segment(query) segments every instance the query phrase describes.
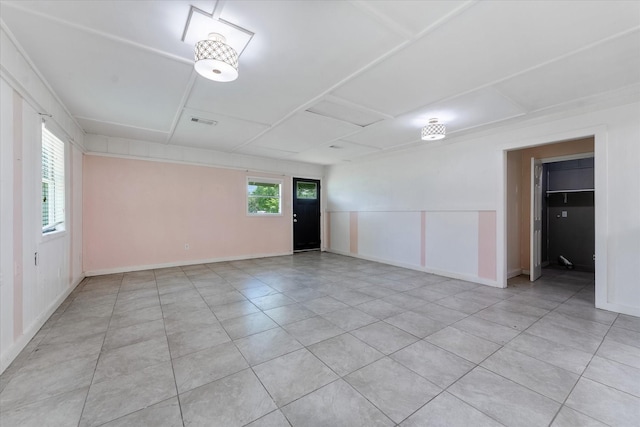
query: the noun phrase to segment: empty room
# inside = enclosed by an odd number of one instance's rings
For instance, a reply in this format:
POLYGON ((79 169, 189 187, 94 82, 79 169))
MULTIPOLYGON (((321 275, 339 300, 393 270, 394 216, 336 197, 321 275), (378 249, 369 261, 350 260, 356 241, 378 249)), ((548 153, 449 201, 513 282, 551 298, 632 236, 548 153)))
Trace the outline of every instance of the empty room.
POLYGON ((640 1, 418 0, 66 0, 46 1, 0 0, 0 426, 222 426, 281 427, 462 426, 637 426, 640 421, 640 1))

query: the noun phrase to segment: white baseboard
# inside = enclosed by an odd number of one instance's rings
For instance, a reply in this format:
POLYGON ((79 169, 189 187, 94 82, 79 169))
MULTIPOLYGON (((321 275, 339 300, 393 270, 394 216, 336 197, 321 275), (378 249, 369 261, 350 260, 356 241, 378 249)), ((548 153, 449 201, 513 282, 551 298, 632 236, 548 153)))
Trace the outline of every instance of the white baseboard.
POLYGON ((610 303, 598 304, 598 301, 596 301, 595 307, 601 309, 617 313, 625 314, 631 316, 640 317, 640 307, 634 307, 617 304, 610 303))
POLYGON ((507 272, 507 279, 508 279, 519 276, 519 275, 523 274, 523 270, 521 269, 514 269, 507 272))
POLYGON ((440 270, 408 264, 396 262, 378 258, 376 257, 364 256, 360 254, 354 254, 337 250, 329 249, 327 251, 332 253, 381 263, 414 270, 424 272, 454 279, 462 280, 489 286, 503 288, 496 280, 491 280, 471 275, 466 274, 440 270))
POLYGON ((86 275, 81 275, 78 279, 61 294, 43 313, 39 315, 23 334, 7 349, 0 354, 0 373, 4 372, 6 368, 10 365, 31 340, 35 336, 45 323, 73 291, 84 279, 86 275))
POLYGON ((237 256, 205 259, 184 261, 146 265, 128 266, 89 271, 84 273, 88 277, 111 274, 156 269, 193 265, 211 263, 243 260, 272 257, 292 255, 292 251, 288 252, 263 254, 256 254, 237 256))

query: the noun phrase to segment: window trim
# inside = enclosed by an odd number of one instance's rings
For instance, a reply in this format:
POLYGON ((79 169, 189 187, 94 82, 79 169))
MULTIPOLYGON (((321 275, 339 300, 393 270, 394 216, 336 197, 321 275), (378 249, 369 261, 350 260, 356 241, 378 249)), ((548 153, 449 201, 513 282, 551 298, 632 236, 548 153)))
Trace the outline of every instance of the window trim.
POLYGON ((307 181, 300 179, 298 179, 298 180, 294 189, 293 188, 294 194, 296 199, 301 200, 318 200, 319 194, 319 183, 313 182, 310 181, 312 180, 307 181), (301 184, 313 184, 315 188, 314 187, 315 193, 315 197, 300 197, 298 193, 298 186, 301 184))
POLYGON ((284 182, 283 179, 266 178, 262 177, 251 176, 247 176, 245 183, 245 207, 246 215, 250 217, 278 217, 283 216, 283 186, 284 182), (249 202, 251 198, 248 190, 249 182, 254 182, 266 184, 275 184, 279 185, 279 213, 253 213, 249 212, 249 202))

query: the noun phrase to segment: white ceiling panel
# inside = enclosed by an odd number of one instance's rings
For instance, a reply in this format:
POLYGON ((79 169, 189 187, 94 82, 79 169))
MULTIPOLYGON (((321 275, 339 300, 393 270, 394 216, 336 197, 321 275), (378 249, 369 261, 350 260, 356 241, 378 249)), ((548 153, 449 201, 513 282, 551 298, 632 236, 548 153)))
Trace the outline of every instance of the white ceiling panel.
POLYGON ((417 110, 409 115, 418 126, 417 130, 428 124, 429 118, 438 118, 440 123, 446 124, 447 133, 451 133, 505 120, 525 114, 526 110, 521 106, 503 95, 492 87, 487 87, 445 101, 436 103, 417 110))
POLYGON ((442 19, 464 5, 472 2, 466 1, 456 1, 450 0, 442 1, 432 0, 428 1, 420 0, 386 0, 368 1, 358 0, 353 3, 372 14, 384 25, 387 25, 401 34, 409 36, 413 36, 430 27, 437 23, 442 19))
POLYGON ((121 40, 192 60, 194 53, 193 46, 187 45, 181 41, 191 4, 208 13, 212 13, 216 1, 206 0, 137 1, 101 1, 55 0, 34 1, 20 0, 2 2, 9 7, 3 8, 3 12, 16 8, 35 12, 49 19, 61 21, 121 40))
MULTIPOLYGON (((151 141, 148 156, 163 156, 181 146, 248 154, 253 156, 328 164, 357 158, 372 152, 420 144, 420 128, 434 115, 447 125, 449 135, 476 128, 487 129, 507 120, 511 123, 536 115, 578 105, 626 102, 625 94, 640 85, 640 1, 528 1, 317 0, 311 1, 267 0, 183 0, 141 1, 128 0, 54 1, 0 0, 0 16, 9 36, 2 41, 11 53, 10 40, 14 40, 86 132, 120 140, 151 141), (239 79, 228 84, 206 80, 193 71, 193 44, 181 41, 191 6, 255 33, 240 58, 239 79), (214 127, 190 122, 191 115, 217 121, 214 127), (327 146, 345 144, 340 150, 327 146)), ((21 82, 20 65, 2 49, 2 68, 21 82)))
POLYGON ((640 80, 640 31, 635 31, 625 36, 600 45, 505 81, 497 86, 502 92, 532 110, 536 110, 564 103, 635 84, 640 80))
POLYGON ((344 138, 347 140, 361 144, 384 148, 390 148, 420 140, 421 128, 428 124, 430 118, 438 118, 439 122, 446 125, 448 134, 467 129, 516 117, 526 113, 525 109, 491 87, 487 87, 445 101, 432 104, 396 118, 370 127, 357 134, 344 138))
POLYGON ((191 66, 129 45, 110 40, 94 34, 81 31, 38 16, 31 16, 19 10, 3 9, 3 19, 6 13, 16 22, 25 23, 11 28, 26 51, 30 52, 33 61, 38 69, 46 71, 47 80, 54 88, 72 114, 95 120, 161 131, 169 131, 189 79, 193 70, 191 66))
POLYGON ((235 82, 220 84, 199 78, 186 105, 191 108, 221 113, 253 121, 272 124, 330 88, 337 83, 399 43, 401 39, 355 7, 346 2, 315 2, 270 1, 256 2, 234 1, 226 3, 221 18, 237 24, 255 33, 240 60, 238 78, 235 82))
POLYGON ((303 152, 291 156, 289 160, 318 163, 328 165, 347 161, 368 155, 379 151, 379 149, 363 146, 341 140, 318 147, 315 147, 303 152))
POLYGON ((361 127, 330 118, 307 112, 300 112, 288 119, 280 125, 252 142, 252 146, 271 148, 287 151, 300 152, 316 145, 333 141, 350 134, 361 130, 361 127))
POLYGON ((230 151, 235 147, 251 139, 266 129, 265 125, 245 121, 229 117, 207 113, 200 112, 195 110, 185 109, 182 114, 170 142, 171 144, 197 148, 203 148, 221 151, 230 151), (207 119, 214 121, 215 123, 211 125, 192 121, 192 117, 207 119))
POLYGON ((637 2, 599 2, 483 1, 475 4, 446 25, 438 28, 415 43, 345 84, 333 92, 337 96, 395 116, 434 102, 507 77, 638 25, 640 21, 637 2))
POLYGON ((80 117, 76 117, 77 122, 87 133, 97 135, 107 135, 113 137, 139 140, 162 143, 166 143, 170 133, 126 126, 115 123, 107 123, 80 117))
POLYGON ((343 138, 344 140, 372 147, 383 148, 389 148, 394 146, 401 145, 420 138, 420 123, 414 116, 406 115, 397 118, 393 120, 387 120, 372 125, 362 130, 362 132, 343 138))
POLYGON ((380 121, 391 117, 366 109, 360 106, 348 103, 335 97, 327 96, 310 106, 306 111, 328 117, 343 121, 363 127, 369 126, 380 121))

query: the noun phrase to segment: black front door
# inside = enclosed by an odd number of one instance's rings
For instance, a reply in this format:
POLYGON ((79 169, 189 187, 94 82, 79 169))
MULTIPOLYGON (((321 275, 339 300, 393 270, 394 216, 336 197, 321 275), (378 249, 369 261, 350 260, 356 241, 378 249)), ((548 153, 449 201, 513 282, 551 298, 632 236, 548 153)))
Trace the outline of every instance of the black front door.
POLYGON ((319 249, 321 244, 320 231, 320 181, 316 180, 300 178, 293 178, 293 226, 294 250, 302 250, 319 249))

